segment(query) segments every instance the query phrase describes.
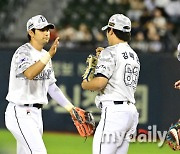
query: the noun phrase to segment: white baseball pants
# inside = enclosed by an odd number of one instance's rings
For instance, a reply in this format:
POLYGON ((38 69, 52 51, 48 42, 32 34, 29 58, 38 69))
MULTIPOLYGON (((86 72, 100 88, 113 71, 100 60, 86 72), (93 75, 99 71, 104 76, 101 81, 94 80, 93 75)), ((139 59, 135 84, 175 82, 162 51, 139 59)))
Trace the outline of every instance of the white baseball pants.
POLYGON ((45 146, 42 138, 43 130, 42 116, 41 114, 42 110, 34 107, 20 106, 10 102, 7 107, 6 109, 5 116, 5 120, 6 126, 8 129, 14 136, 17 142, 17 154, 47 154, 45 146))
POLYGON ((130 104, 125 103, 121 104, 114 104, 113 101, 105 101, 107 102, 102 102, 102 109, 101 118, 94 135, 93 144, 93 154, 127 154, 130 140, 130 136, 136 132, 136 128, 138 123, 138 119, 139 115, 136 108, 134 104, 130 103, 130 104))

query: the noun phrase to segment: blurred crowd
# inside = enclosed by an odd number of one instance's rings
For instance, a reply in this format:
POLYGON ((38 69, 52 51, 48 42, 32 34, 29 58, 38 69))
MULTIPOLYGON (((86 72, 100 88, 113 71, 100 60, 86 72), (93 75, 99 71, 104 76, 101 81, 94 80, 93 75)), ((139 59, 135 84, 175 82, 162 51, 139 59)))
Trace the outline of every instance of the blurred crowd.
POLYGON ((14 30, 14 24, 16 24, 16 20, 20 17, 22 13, 26 8, 27 4, 32 0, 0 0, 0 42, 6 40, 4 41, 8 41, 7 39, 9 38, 11 34, 10 32, 14 30))
POLYGON ((52 40, 57 36, 55 35, 60 35, 62 41, 64 46, 72 47, 86 44, 97 45, 95 46, 102 45, 106 46, 107 44, 105 33, 101 31, 101 27, 107 24, 109 18, 112 14, 117 13, 122 13, 126 15, 131 19, 132 23, 132 27, 131 40, 130 45, 138 52, 155 52, 153 53, 162 52, 174 52, 180 39, 180 1, 178 0, 107 0, 106 2, 102 0, 93 0, 89 2, 88 0, 71 0, 68 6, 64 11, 64 19, 61 19, 57 28, 52 33, 52 40), (81 10, 78 4, 81 3, 81 10))
MULTIPOLYGON (((66 5, 64 5, 58 0, 54 0, 57 4, 61 3, 63 6, 63 10, 61 10, 61 18, 58 18, 56 25, 56 29, 51 32, 51 42, 59 35, 61 39, 61 46, 69 47, 72 48, 78 46, 84 45, 89 46, 107 46, 106 33, 101 31, 101 27, 107 24, 108 20, 110 16, 116 13, 121 13, 127 15, 131 19, 132 23, 131 39, 130 44, 137 52, 151 52, 155 53, 164 52, 174 53, 180 40, 180 0, 66 0, 66 5)), ((29 0, 4 0, 0 2, 0 23, 1 27, 0 32, 0 41, 4 40, 7 42, 10 34, 8 34, 9 29, 15 24, 16 24, 16 20, 23 11, 29 0)))

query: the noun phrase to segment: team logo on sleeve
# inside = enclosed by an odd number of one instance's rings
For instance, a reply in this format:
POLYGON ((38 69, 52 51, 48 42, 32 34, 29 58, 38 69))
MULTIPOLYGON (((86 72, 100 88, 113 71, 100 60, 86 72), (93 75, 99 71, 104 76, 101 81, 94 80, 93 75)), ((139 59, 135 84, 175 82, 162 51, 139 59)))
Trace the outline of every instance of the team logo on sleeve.
POLYGON ((27 59, 29 58, 24 57, 20 59, 19 62, 21 64, 29 60, 27 59))
POLYGON ((33 79, 34 80, 43 80, 50 79, 50 74, 51 76, 52 70, 51 69, 48 69, 44 70, 33 79))
POLYGON ((22 58, 20 61, 20 63, 24 62, 26 59, 27 58, 22 58))
POLYGON ((26 67, 28 64, 29 66, 29 63, 28 58, 24 57, 20 59, 18 65, 19 70, 20 69, 26 67))

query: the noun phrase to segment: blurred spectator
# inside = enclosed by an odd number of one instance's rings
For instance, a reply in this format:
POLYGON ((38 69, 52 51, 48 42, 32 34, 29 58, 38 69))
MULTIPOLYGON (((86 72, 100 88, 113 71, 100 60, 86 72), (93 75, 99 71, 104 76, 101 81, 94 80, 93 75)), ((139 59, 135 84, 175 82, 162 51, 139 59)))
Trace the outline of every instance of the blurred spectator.
POLYGON ((67 24, 64 29, 63 27, 59 32, 59 37, 60 35, 61 40, 68 41, 74 41, 76 36, 76 31, 74 27, 73 27, 69 24, 67 24))
POLYGON ((79 26, 79 28, 75 35, 77 35, 75 37, 75 41, 85 42, 89 42, 92 41, 92 36, 86 24, 85 23, 81 23, 79 26))
POLYGON ((157 31, 155 24, 153 22, 149 22, 148 24, 147 22, 147 38, 149 45, 149 49, 148 47, 149 52, 160 52, 162 51, 162 47, 163 47, 161 42, 160 37, 157 31))
POLYGON ((100 31, 96 28, 98 27, 94 27, 92 28, 93 42, 92 40, 93 45, 97 46, 95 47, 101 46, 105 47, 109 45, 108 44, 106 37, 105 39, 106 32, 100 30, 100 31))
POLYGON ((143 13, 140 18, 140 21, 139 22, 141 26, 145 25, 148 21, 152 20, 153 17, 150 11, 149 12, 147 8, 146 7, 143 11, 143 13))
POLYGON ((145 0, 144 3, 148 11, 153 11, 156 6, 155 7, 154 0, 145 0))
POLYGON ((92 33, 95 40, 95 41, 102 42, 105 40, 105 37, 102 31, 100 31, 95 27, 93 28, 92 29, 92 33))
POLYGON ((180 1, 178 0, 174 0, 172 1, 167 5, 165 6, 165 10, 168 15, 169 15, 171 20, 175 23, 180 24, 180 1))
POLYGON ((155 8, 154 12, 153 13, 153 22, 158 31, 158 32, 160 36, 164 36, 166 32, 166 28, 167 24, 166 19, 163 15, 163 10, 159 8, 155 8))
POLYGON ((171 4, 171 0, 154 0, 155 6, 158 7, 163 8, 167 6, 167 4, 168 6, 170 2, 171 4))
POLYGON ((143 10, 145 6, 144 5, 143 0, 129 0, 130 4, 130 8, 132 8, 127 11, 127 15, 131 20, 132 21, 139 21, 140 16, 143 14, 143 10))
POLYGON ((177 44, 179 40, 178 38, 179 34, 177 29, 176 31, 175 25, 169 20, 170 21, 167 21, 166 29, 166 33, 164 37, 163 36, 162 40, 164 44, 164 50, 165 52, 169 52, 173 53, 176 49, 177 44))
POLYGON ((131 42, 130 43, 130 44, 135 51, 138 52, 145 52, 143 53, 148 52, 148 43, 145 39, 144 33, 142 31, 138 31, 135 35, 134 40, 133 38, 131 42))
MULTIPOLYGON (((117 13, 121 13, 127 15, 131 19, 132 23, 132 31, 131 35, 132 41, 133 46, 140 52, 160 52, 174 52, 177 44, 180 38, 180 31, 179 27, 180 23, 180 0, 104 0, 70 0, 66 1, 67 4, 62 11, 62 15, 58 22, 60 24, 56 26, 62 28, 58 31, 53 31, 51 35, 51 41, 59 34, 64 46, 71 47, 83 45, 98 45, 102 46, 107 44, 107 40, 104 38, 105 34, 99 30, 107 21, 108 16, 117 13)), ((9 29, 5 26, 0 29, 0 39, 5 40, 6 35, 10 35, 8 31, 13 31, 13 26, 5 21, 14 21, 15 16, 11 15, 11 17, 3 11, 4 9, 0 10, 0 24, 9 25, 9 29), (6 20, 7 16, 10 19, 6 20)), ((29 1, 27 0, 17 0, 20 1, 29 1)), ((4 0, 7 2, 10 0, 4 0)))
POLYGON ((170 5, 168 4, 172 1, 170 0, 145 0, 144 3, 146 7, 149 11, 153 11, 156 7, 164 8, 165 7, 168 5, 170 5))

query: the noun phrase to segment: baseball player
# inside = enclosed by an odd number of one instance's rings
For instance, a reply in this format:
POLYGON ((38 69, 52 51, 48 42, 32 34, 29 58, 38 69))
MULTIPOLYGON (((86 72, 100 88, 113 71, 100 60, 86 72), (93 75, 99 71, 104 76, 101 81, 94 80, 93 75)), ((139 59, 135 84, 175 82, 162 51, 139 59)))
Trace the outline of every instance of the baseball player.
POLYGON ((5 114, 5 120, 6 126, 16 139, 17 143, 17 154, 47 154, 47 153, 42 137, 43 131, 43 127, 42 116, 41 114, 43 105, 48 104, 47 93, 62 106, 68 111, 70 112, 74 106, 68 101, 56 84, 56 81, 52 65, 51 59, 56 53, 57 48, 59 43, 59 37, 57 37, 53 44, 48 52, 42 48, 47 44, 50 38, 50 29, 54 29, 55 26, 47 21, 45 17, 41 15, 37 15, 29 19, 27 23, 27 30, 28 34, 29 42, 19 47, 15 52, 12 58, 10 72, 9 84, 9 88, 8 93, 6 98, 9 102, 5 114))
MULTIPOLYGON (((177 53, 177 58, 180 62, 180 43, 179 43, 177 48, 178 54, 177 53)), ((176 89, 180 89, 180 80, 179 80, 175 82, 174 86, 176 89)))
POLYGON ((139 60, 137 55, 131 47, 126 43, 130 40, 131 24, 130 19, 122 14, 114 14, 109 20, 108 25, 104 26, 101 30, 106 30, 106 34, 109 45, 106 49, 99 48, 95 51, 102 50, 99 56, 97 65, 95 71, 95 77, 91 81, 83 80, 81 85, 83 89, 85 89, 99 92, 95 99, 96 106, 101 109, 101 118, 94 135, 93 144, 93 154, 127 154, 129 145, 130 137, 135 131, 138 123, 138 117, 139 115, 135 106, 135 100, 134 95, 137 85, 139 76, 140 66, 139 60))

